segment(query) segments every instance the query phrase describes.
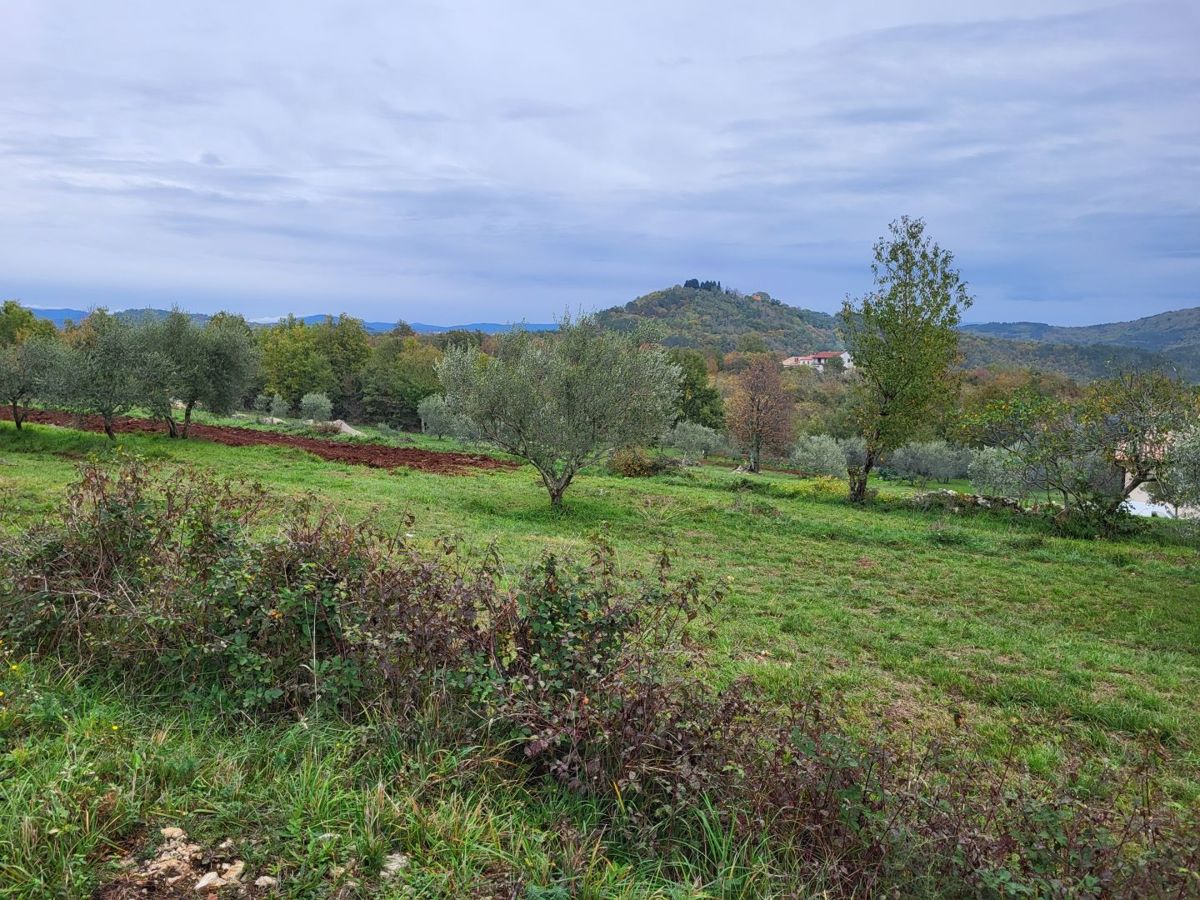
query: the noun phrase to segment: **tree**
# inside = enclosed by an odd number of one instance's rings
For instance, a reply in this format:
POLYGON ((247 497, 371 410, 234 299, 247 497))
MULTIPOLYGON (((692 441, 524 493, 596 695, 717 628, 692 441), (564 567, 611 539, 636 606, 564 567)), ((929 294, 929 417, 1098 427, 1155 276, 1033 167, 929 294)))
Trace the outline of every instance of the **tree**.
POLYGON ((144 342, 145 356, 142 373, 144 402, 153 414, 164 419, 171 437, 188 438, 194 409, 199 403, 215 414, 227 414, 234 409, 253 379, 257 364, 257 348, 244 320, 237 316, 218 314, 202 327, 185 313, 175 310, 162 320, 137 329, 144 342), (175 420, 175 402, 183 405, 182 429, 175 420))
POLYGON ((676 411, 677 420, 691 422, 713 429, 721 429, 724 421, 723 403, 719 391, 710 382, 707 362, 703 354, 691 349, 677 348, 670 351, 670 360, 681 369, 680 393, 676 411))
POLYGON ((37 334, 16 344, 0 347, 0 399, 10 406, 14 423, 17 430, 21 429, 29 411, 21 409, 36 398, 46 398, 51 391, 59 347, 55 338, 37 334))
POLYGON ((1019 481, 1058 496, 1069 518, 1093 522, 1100 531, 1111 531, 1129 495, 1140 486, 1170 479, 1172 437, 1189 433, 1196 421, 1196 401, 1187 387, 1160 373, 1123 375, 1091 384, 1081 398, 1070 400, 1048 397, 1027 388, 988 403, 978 415, 967 422, 964 429, 985 445, 1003 448, 1019 466, 1019 481))
POLYGON ((907 443, 896 449, 886 462, 892 472, 914 484, 923 487, 931 480, 944 482, 967 476, 971 457, 969 451, 954 447, 942 440, 907 443))
POLYGON ((114 419, 142 399, 143 387, 140 372, 145 362, 144 348, 140 336, 131 325, 99 308, 91 313, 70 335, 70 341, 56 369, 56 394, 68 408, 83 414, 95 414, 101 416, 105 433, 111 440, 115 440, 114 419))
POLYGON ((1190 507, 1200 509, 1200 423, 1190 425, 1187 430, 1175 435, 1168 445, 1163 467, 1159 472, 1151 496, 1159 501, 1175 507, 1176 515, 1181 507, 1190 507))
POLYGON ((0 348, 14 346, 34 337, 53 338, 56 334, 56 329, 51 322, 38 318, 33 312, 14 300, 6 300, 0 307, 0 348))
POLYGON ((1196 420, 1196 402, 1189 389, 1177 380, 1158 372, 1127 373, 1092 383, 1087 389, 1079 409, 1079 420, 1093 448, 1125 475, 1121 495, 1122 503, 1137 487, 1156 481, 1165 467, 1171 438, 1192 426, 1196 420))
POLYGON ((340 417, 358 417, 361 413, 361 376, 363 369, 371 355, 370 341, 364 323, 356 318, 341 314, 335 319, 329 316, 321 323, 312 328, 314 343, 317 350, 329 363, 332 375, 326 391, 340 417))
POLYGON ((419 422, 418 405, 423 399, 438 392, 441 386, 435 368, 442 355, 441 351, 415 336, 385 338, 378 345, 361 374, 363 407, 372 421, 381 421, 392 425, 411 426, 419 422))
POLYGON ((477 347, 452 346, 437 367, 450 410, 468 416, 484 439, 530 462, 539 472, 555 510, 561 507, 563 495, 579 470, 615 448, 647 442, 659 437, 672 420, 680 373, 660 347, 640 345, 627 335, 602 330, 590 316, 574 322, 564 318, 557 332, 534 335, 519 329, 498 337, 495 357, 485 357, 477 347))
POLYGON ((291 406, 287 400, 281 394, 275 394, 271 399, 269 408, 270 414, 273 418, 280 419, 285 419, 290 417, 291 413, 291 406))
POLYGON ((678 422, 663 438, 663 445, 678 450, 682 453, 685 464, 693 464, 719 448, 722 444, 721 436, 714 429, 685 419, 678 422))
POLYGON ((729 430, 747 452, 749 472, 759 472, 763 452, 785 452, 794 437, 793 420, 794 410, 792 401, 784 389, 778 362, 771 356, 761 355, 755 357, 736 379, 733 392, 727 407, 727 422, 729 430))
POLYGON ((989 497, 1003 497, 1022 500, 1038 487, 1036 481, 1030 479, 1025 468, 1016 454, 1002 447, 983 447, 973 452, 968 467, 968 477, 975 491, 989 497))
POLYGON ((471 421, 463 415, 452 412, 448 406, 444 397, 438 393, 422 398, 417 407, 423 432, 440 439, 448 435, 467 440, 474 440, 478 436, 474 433, 471 421))
POLYGON ((875 288, 856 302, 847 297, 841 313, 842 334, 859 376, 856 413, 866 450, 863 466, 850 471, 850 500, 862 503, 871 471, 880 458, 912 437, 933 405, 950 398, 953 381, 949 372, 958 355, 957 327, 962 312, 973 303, 958 272, 953 266, 953 255, 926 237, 924 220, 904 217, 890 224, 890 234, 876 242, 872 267, 875 288))
POLYGON ((266 392, 283 396, 291 406, 296 404, 305 392, 315 390, 330 390, 334 388, 336 379, 334 367, 318 345, 317 331, 292 315, 262 332, 262 363, 266 392))

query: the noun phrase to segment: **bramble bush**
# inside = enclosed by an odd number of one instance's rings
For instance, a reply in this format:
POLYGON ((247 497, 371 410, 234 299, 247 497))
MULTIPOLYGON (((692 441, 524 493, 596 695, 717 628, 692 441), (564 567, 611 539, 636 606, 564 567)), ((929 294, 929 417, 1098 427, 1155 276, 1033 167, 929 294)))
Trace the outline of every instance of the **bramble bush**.
POLYGON ((615 449, 610 453, 607 463, 608 472, 625 477, 649 477, 663 474, 680 468, 681 464, 679 460, 660 454, 652 454, 639 447, 625 447, 615 449))
POLYGON ((586 566, 547 556, 507 589, 494 552, 469 565, 448 541, 422 552, 397 534, 345 522, 311 502, 273 505, 260 487, 185 468, 161 468, 127 456, 114 470, 87 462, 56 519, 23 534, 0 539, 0 633, 17 652, 53 654, 97 677, 119 677, 130 687, 181 692, 257 718, 322 710, 414 722, 432 697, 439 701, 438 733, 448 745, 485 744, 515 756, 529 779, 550 778, 600 804, 611 836, 643 850, 707 865, 698 823, 707 814, 735 842, 766 848, 784 894, 817 880, 835 896, 1185 896, 1200 886, 1200 823, 1156 794, 1152 756, 1114 796, 1091 796, 1068 771, 1061 785, 1037 782, 1012 759, 999 767, 974 755, 965 742, 933 743, 921 753, 896 736, 850 739, 834 711, 817 696, 782 707, 745 680, 718 687, 689 639, 700 618, 723 598, 695 577, 673 577, 665 555, 648 576, 618 571, 612 548, 598 540, 586 566))

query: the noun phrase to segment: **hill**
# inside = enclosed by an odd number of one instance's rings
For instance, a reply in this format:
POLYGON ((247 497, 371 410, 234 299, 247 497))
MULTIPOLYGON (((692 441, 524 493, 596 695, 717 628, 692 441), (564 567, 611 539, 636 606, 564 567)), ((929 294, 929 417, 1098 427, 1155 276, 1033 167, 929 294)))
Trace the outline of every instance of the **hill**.
POLYGON ((1063 374, 1080 381, 1089 381, 1122 371, 1154 369, 1177 373, 1193 381, 1200 379, 1200 372, 1189 369, 1171 356, 1142 349, 1108 344, 1072 344, 1027 340, 1012 340, 988 337, 969 332, 962 332, 959 341, 964 368, 1025 368, 1035 371, 1063 374))
POLYGON ((748 336, 758 336, 769 350, 790 355, 840 347, 835 318, 828 314, 787 305, 764 292, 748 294, 718 287, 692 287, 677 285, 644 295, 622 306, 604 310, 596 315, 601 325, 620 331, 632 331, 642 328, 657 329, 666 345, 692 347, 725 353, 738 349, 748 336))
POLYGON ((1200 381, 1200 307, 1191 307, 1129 321, 1083 326, 1054 326, 1043 323, 1030 322, 974 324, 963 326, 964 331, 991 338, 1062 345, 1101 345, 1111 347, 1131 348, 1166 355, 1183 376, 1200 381))
MULTIPOLYGON (((834 315, 788 305, 764 292, 745 294, 713 284, 707 287, 675 286, 647 294, 621 306, 598 312, 598 319, 605 326, 624 331, 648 328, 670 346, 684 346, 724 353, 752 345, 756 336, 768 350, 792 355, 842 347, 834 315)), ((1006 334, 981 333, 977 325, 964 332, 960 342, 966 368, 1023 368, 1060 373, 1084 381, 1103 377, 1119 369, 1174 368, 1193 380, 1200 380, 1200 355, 1192 367, 1177 349, 1167 354, 1151 348, 1079 341, 1055 343, 1054 338, 1032 339, 1016 326, 992 325, 996 331, 1009 326, 1024 340, 1010 340, 1006 334)), ((1092 326, 1100 330, 1112 326, 1092 326)))

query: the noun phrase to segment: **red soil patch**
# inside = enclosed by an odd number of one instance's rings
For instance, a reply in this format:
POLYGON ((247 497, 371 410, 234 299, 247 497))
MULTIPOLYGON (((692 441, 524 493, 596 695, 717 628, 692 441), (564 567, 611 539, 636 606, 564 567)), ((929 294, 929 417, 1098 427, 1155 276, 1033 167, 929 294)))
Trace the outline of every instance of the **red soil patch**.
MULTIPOLYGON (((465 474, 474 469, 509 469, 518 467, 516 463, 487 456, 454 452, 431 451, 369 443, 353 443, 238 427, 192 424, 189 438, 209 441, 229 446, 247 446, 264 445, 294 447, 330 461, 387 469, 402 467, 438 474, 465 474)), ((61 411, 29 410, 27 422, 103 432, 103 422, 99 416, 79 416, 61 411)), ((117 433, 165 433, 165 426, 159 421, 119 416, 113 424, 117 433)), ((0 410, 0 418, 11 419, 11 410, 0 410)))

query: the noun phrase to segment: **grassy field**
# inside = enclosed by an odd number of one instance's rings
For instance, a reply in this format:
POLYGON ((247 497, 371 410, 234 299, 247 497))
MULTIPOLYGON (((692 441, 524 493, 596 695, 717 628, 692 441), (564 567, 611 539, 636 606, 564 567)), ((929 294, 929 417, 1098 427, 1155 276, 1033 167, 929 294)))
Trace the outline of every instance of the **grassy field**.
MULTIPOLYGON (((472 553, 494 544, 513 573, 549 549, 584 554, 591 535, 604 531, 626 565, 645 566, 665 547, 679 570, 727 581, 727 598, 713 616, 706 652, 715 683, 748 674, 783 700, 818 688, 865 729, 881 721, 919 741, 960 728, 984 756, 1015 752, 1033 774, 1055 780, 1068 757, 1085 759, 1081 778, 1110 783, 1141 760, 1148 745, 1160 748, 1162 789, 1177 803, 1197 803, 1200 791, 1200 555, 1166 522, 1148 522, 1119 542, 1054 537, 1041 522, 991 514, 963 516, 914 509, 900 500, 910 489, 882 484, 878 503, 853 509, 819 483, 773 473, 750 479, 713 465, 643 480, 587 473, 569 490, 565 514, 554 514, 532 468, 453 477, 337 465, 294 451, 131 436, 120 439, 122 449, 261 481, 275 495, 315 494, 348 518, 397 527, 412 513, 419 542, 455 534, 472 553)), ((295 895, 331 893, 402 845, 410 857, 392 889, 395 896, 462 896, 515 869, 529 885, 568 880, 582 896, 755 895, 754 872, 729 869, 721 885, 662 878, 662 863, 625 858, 601 841, 583 837, 595 813, 550 789, 533 798, 480 763, 472 748, 389 749, 388 728, 317 722, 245 728, 157 699, 138 698, 10 651, 0 678, 0 776, 7 792, 0 813, 0 895, 83 894, 116 870, 93 864, 105 846, 151 825, 182 824, 200 840, 239 839, 252 869, 285 872, 295 895)), ((51 513, 82 456, 114 452, 102 436, 34 426, 19 434, 0 422, 0 526, 11 532, 51 513)), ((449 449, 451 443, 417 436, 418 445, 449 449)))

